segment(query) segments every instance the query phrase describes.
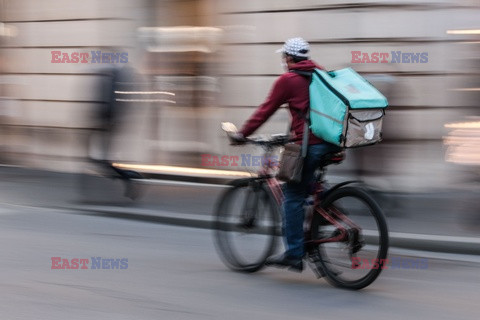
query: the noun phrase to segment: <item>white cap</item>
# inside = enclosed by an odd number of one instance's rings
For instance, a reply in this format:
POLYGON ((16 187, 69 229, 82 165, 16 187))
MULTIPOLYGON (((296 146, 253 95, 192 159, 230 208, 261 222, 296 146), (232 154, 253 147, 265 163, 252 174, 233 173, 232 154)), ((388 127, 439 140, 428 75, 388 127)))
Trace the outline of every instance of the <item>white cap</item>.
POLYGON ((308 58, 309 56, 309 50, 310 50, 308 42, 303 39, 303 38, 298 37, 296 38, 292 38, 287 40, 284 44, 282 48, 276 51, 278 53, 286 53, 286 54, 295 56, 308 58))

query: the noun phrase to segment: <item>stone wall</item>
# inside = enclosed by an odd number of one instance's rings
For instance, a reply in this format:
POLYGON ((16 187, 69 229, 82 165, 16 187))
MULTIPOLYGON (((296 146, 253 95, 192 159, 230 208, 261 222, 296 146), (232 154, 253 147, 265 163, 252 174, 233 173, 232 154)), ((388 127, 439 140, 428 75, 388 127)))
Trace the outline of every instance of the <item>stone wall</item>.
MULTIPOLYGON (((445 150, 442 141, 447 132, 444 127, 445 123, 462 120, 468 115, 478 115, 478 91, 454 91, 458 88, 478 87, 479 69, 478 58, 472 59, 479 47, 469 41, 476 38, 446 34, 449 29, 478 29, 479 3, 468 1, 405 1, 401 2, 389 1, 357 2, 353 4, 348 1, 218 1, 222 18, 221 22, 229 31, 223 53, 224 59, 221 81, 222 92, 220 104, 224 113, 223 118, 240 125, 263 100, 276 77, 281 73, 280 58, 275 52, 286 38, 301 36, 311 43, 312 58, 328 69, 352 67, 364 75, 388 97, 390 105, 385 122, 385 141, 377 146, 349 151, 349 159, 346 164, 331 170, 338 175, 359 175, 378 188, 392 190, 429 190, 446 187, 463 179, 468 172, 463 168, 444 162, 445 150), (371 53, 397 51, 418 53, 428 52, 428 63, 352 63, 352 50, 371 53)), ((284 132, 287 128, 288 114, 283 111, 262 128, 260 132, 284 132)), ((236 151, 226 146, 219 152, 227 154, 236 151)))
MULTIPOLYGON (((313 59, 330 70, 350 66, 362 73, 388 97, 390 105, 385 123, 385 141, 380 145, 350 152, 347 163, 331 170, 337 175, 359 175, 377 187, 390 190, 430 190, 463 179, 464 169, 445 162, 442 139, 446 132, 443 125, 478 113, 478 91, 454 91, 459 88, 479 87, 478 44, 471 43, 474 37, 446 34, 449 29, 478 28, 479 5, 477 1, 372 1, 364 2, 297 0, 240 1, 228 0, 135 1, 131 0, 80 1, 66 0, 6 0, 1 2, 0 20, 15 28, 16 37, 2 37, 0 44, 0 85, 1 149, 4 162, 58 170, 80 171, 86 155, 93 152, 86 147, 89 133, 96 125, 90 115, 101 100, 96 89, 100 73, 94 64, 51 64, 51 51, 98 50, 128 51, 132 66, 139 66, 149 90, 172 90, 176 92, 175 105, 161 103, 137 104, 131 109, 123 132, 118 136, 113 156, 120 161, 140 163, 201 166, 201 153, 227 154, 260 153, 252 148, 241 149, 229 147, 220 128, 219 121, 231 121, 240 125, 264 99, 276 77, 282 72, 280 57, 275 52, 288 37, 301 36, 311 42, 313 59), (208 53, 173 54, 174 63, 165 53, 144 54, 136 32, 138 27, 173 27, 182 25, 213 27, 223 30, 220 50, 208 53), (352 64, 352 51, 373 52, 428 52, 428 63, 406 63, 352 64)), ((289 114, 283 108, 258 132, 263 133, 286 132, 289 114)))

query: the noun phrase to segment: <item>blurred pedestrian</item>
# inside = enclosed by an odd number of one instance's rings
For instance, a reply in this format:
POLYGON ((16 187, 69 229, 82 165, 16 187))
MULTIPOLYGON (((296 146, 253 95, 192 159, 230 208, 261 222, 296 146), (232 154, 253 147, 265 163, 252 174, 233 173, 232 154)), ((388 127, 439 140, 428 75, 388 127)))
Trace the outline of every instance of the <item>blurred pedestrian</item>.
MULTIPOLYGON (((127 65, 119 65, 110 64, 100 70, 101 78, 98 87, 100 92, 101 102, 96 110, 94 116, 95 120, 98 124, 97 129, 92 135, 99 137, 101 154, 99 159, 90 157, 90 160, 107 170, 107 173, 122 180, 125 185, 125 195, 133 200, 139 196, 139 189, 131 180, 143 178, 137 171, 128 170, 124 170, 114 166, 111 158, 114 139, 121 130, 121 123, 127 119, 124 118, 127 113, 127 109, 129 105, 129 98, 135 87, 135 70, 127 65)), ((89 139, 90 143, 93 140, 89 139)))

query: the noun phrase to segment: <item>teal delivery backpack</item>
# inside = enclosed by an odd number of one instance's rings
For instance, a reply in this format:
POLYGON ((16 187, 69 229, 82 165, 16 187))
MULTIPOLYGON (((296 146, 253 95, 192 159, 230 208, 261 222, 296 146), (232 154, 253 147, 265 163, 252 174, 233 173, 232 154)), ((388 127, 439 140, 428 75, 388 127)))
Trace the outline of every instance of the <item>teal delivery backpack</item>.
POLYGON ((310 93, 310 127, 314 135, 328 142, 344 148, 360 147, 374 144, 382 140, 382 124, 388 102, 386 98, 373 86, 351 68, 327 72, 316 68, 311 76, 310 93))

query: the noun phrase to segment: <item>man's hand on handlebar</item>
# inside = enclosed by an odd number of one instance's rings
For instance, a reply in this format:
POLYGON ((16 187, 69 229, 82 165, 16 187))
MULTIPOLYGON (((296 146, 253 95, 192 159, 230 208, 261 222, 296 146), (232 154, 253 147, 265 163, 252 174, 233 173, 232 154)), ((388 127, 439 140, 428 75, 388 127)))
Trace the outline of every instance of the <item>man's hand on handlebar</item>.
POLYGON ((228 136, 230 141, 230 145, 242 145, 246 143, 247 141, 247 140, 243 135, 242 133, 236 132, 235 133, 231 132, 233 133, 228 133, 228 136))

